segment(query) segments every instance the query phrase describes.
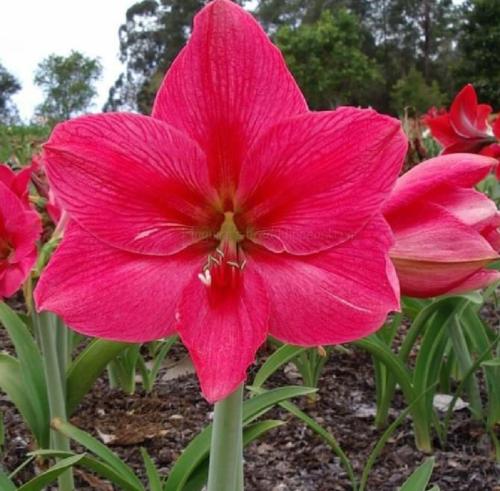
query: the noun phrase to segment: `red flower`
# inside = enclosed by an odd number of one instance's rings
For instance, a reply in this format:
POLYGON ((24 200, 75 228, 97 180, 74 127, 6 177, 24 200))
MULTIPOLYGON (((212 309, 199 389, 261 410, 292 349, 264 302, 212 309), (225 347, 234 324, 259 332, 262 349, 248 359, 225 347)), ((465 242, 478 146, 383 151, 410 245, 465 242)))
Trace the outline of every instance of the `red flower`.
POLYGON ((28 206, 27 187, 29 179, 29 168, 15 175, 6 165, 0 165, 0 298, 10 297, 18 290, 28 275, 36 260, 37 254, 36 243, 41 233, 41 225, 38 215, 28 206))
MULTIPOLYGON (((423 119, 424 123, 428 125, 434 138, 443 146, 443 154, 464 152, 481 153, 496 141, 488 124, 488 117, 492 110, 491 106, 484 104, 478 104, 476 93, 472 85, 468 83, 458 94, 455 98, 448 113, 437 112, 433 107, 423 119)), ((500 139, 500 130, 498 123, 496 136, 500 139)))
POLYGON ((16 173, 6 164, 0 163, 0 183, 4 184, 8 188, 25 203, 29 205, 29 194, 28 185, 30 181, 33 170, 32 166, 26 167, 16 173))
POLYGON ((171 67, 156 98, 152 117, 129 114, 104 114, 79 118, 58 126, 45 147, 46 168, 51 187, 71 219, 61 245, 43 275, 35 293, 38 309, 57 312, 77 331, 114 340, 147 341, 178 333, 191 353, 206 399, 213 401, 224 398, 242 382, 259 346, 269 333, 283 341, 307 346, 340 343, 368 335, 379 327, 389 311, 399 308, 398 282, 387 252, 393 240, 380 211, 397 177, 407 146, 398 121, 369 110, 346 108, 325 112, 310 112, 281 55, 251 15, 228 0, 214 0, 197 15, 191 39, 171 67))
POLYGON ((500 272, 486 269, 487 264, 499 258, 500 244, 500 216, 494 202, 472 187, 488 175, 496 161, 490 158, 469 154, 454 154, 434 158, 420 164, 399 178, 392 194, 384 208, 384 214, 394 233, 395 243, 390 253, 396 268, 403 294, 418 297, 429 297, 449 293, 460 293, 484 287, 500 279, 500 272))

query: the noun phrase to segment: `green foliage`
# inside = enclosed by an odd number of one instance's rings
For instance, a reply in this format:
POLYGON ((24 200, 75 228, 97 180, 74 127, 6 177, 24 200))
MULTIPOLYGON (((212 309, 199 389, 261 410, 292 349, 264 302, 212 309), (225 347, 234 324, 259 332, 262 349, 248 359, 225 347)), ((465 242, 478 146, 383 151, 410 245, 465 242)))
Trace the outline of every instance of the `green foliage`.
POLYGON ((39 151, 41 145, 45 142, 48 137, 50 132, 50 128, 46 126, 12 126, 0 125, 0 162, 5 162, 10 161, 20 167, 29 163, 33 155, 39 151))
POLYGON ((398 80, 392 89, 391 94, 391 105, 393 110, 400 115, 404 115, 406 111, 413 115, 420 115, 424 113, 431 107, 440 107, 444 105, 447 97, 441 92, 437 81, 428 84, 425 80, 421 72, 414 67, 412 67, 407 75, 398 80))
POLYGON ((88 110, 96 93, 95 82, 101 77, 102 67, 98 59, 89 58, 78 52, 73 51, 67 56, 51 55, 39 64, 35 73, 34 83, 41 88, 46 98, 36 110, 37 115, 47 120, 51 124, 71 118, 88 110))
POLYGON ((479 311, 492 292, 490 288, 483 294, 476 293, 457 297, 446 297, 417 304, 411 299, 405 299, 403 313, 414 320, 404 336, 397 354, 394 345, 395 334, 399 327, 399 317, 395 324, 387 326, 369 338, 357 341, 356 345, 370 352, 374 359, 377 400, 376 424, 380 427, 385 425, 397 382, 400 386, 408 405, 412 406, 417 398, 422 398, 410 413, 413 420, 417 447, 425 451, 431 451, 431 430, 433 426, 441 441, 445 440, 453 406, 464 388, 474 417, 483 420, 493 439, 493 429, 500 419, 500 392, 494 380, 499 374, 496 367, 483 366, 487 395, 487 404, 484 408, 480 399, 476 372, 480 369, 483 362, 494 359, 499 339, 491 329, 480 320, 479 311), (441 387, 442 391, 449 392, 450 368, 456 366, 460 382, 443 423, 437 416, 433 407, 433 397, 439 384, 446 380, 446 387, 441 387), (409 364, 411 351, 416 351, 415 363, 409 364))
POLYGON ((500 71, 498 67, 498 59, 500 43, 500 2, 496 0, 470 0, 464 5, 465 19, 465 24, 461 32, 459 43, 460 60, 456 69, 456 91, 467 83, 472 83, 478 93, 479 100, 487 102, 496 108, 500 107, 500 71))
POLYGON ((276 41, 283 53, 288 65, 303 91, 311 107, 315 109, 331 108, 343 103, 360 104, 366 103, 369 91, 380 79, 378 68, 361 50, 363 36, 357 18, 346 10, 342 9, 333 14, 329 11, 323 12, 317 22, 310 25, 304 24, 296 28, 285 26, 279 29, 276 35, 276 41))
POLYGON ((11 99, 11 97, 21 89, 21 85, 13 75, 9 73, 5 67, 0 62, 0 124, 12 124, 17 122, 19 118, 17 111, 17 109, 11 99))
MULTIPOLYGON (((75 458, 75 464, 93 472, 117 485, 119 489, 130 491, 160 490, 167 491, 201 491, 206 482, 208 470, 212 424, 204 428, 188 445, 174 465, 166 479, 162 479, 150 456, 145 451, 141 450, 148 480, 148 488, 144 486, 131 468, 106 446, 87 433, 60 419, 56 419, 52 423, 53 427, 62 434, 78 443, 91 453, 77 456, 71 452, 63 452, 56 450, 40 450, 32 453, 33 456, 63 458, 62 462, 67 462, 71 458, 75 458)), ((280 403, 289 399, 310 394, 316 389, 303 387, 289 386, 268 391, 245 401, 243 405, 243 446, 248 445, 269 431, 284 424, 282 421, 268 419, 259 421, 255 420, 280 403)))
POLYGON ((255 13, 259 19, 268 30, 273 31, 280 26, 284 25, 295 26, 302 24, 309 24, 317 22, 321 16, 322 12, 328 10, 333 11, 340 8, 346 8, 360 17, 364 18, 370 15, 374 3, 369 0, 259 0, 255 13))
MULTIPOLYGON (((45 333, 40 331, 40 321, 34 323, 34 334, 23 319, 4 303, 0 302, 0 323, 6 330, 16 351, 16 358, 6 354, 0 354, 0 389, 5 392, 21 414, 26 424, 33 434, 38 445, 43 448, 49 447, 49 426, 50 420, 49 393, 52 384, 62 384, 57 379, 47 377, 44 367, 46 360, 35 339, 40 340, 45 333)), ((61 372, 65 372, 62 382, 65 395, 65 404, 68 415, 77 408, 78 404, 104 370, 109 362, 129 345, 122 343, 117 343, 99 339, 91 342, 67 368, 64 359, 57 360, 61 365, 61 372)), ((70 356, 73 343, 72 334, 63 324, 56 326, 44 326, 68 334, 58 340, 57 353, 67 352, 70 356)))

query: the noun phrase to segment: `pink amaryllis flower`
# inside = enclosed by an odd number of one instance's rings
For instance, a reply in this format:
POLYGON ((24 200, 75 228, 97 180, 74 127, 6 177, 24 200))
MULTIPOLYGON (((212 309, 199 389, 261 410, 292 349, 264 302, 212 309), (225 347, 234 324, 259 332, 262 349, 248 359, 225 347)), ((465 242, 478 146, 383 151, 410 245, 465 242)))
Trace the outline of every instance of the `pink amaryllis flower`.
POLYGON ((420 164, 399 178, 390 198, 384 207, 384 215, 391 227, 395 237, 395 243, 390 253, 396 268, 403 294, 418 297, 429 297, 449 293, 461 293, 484 287, 500 279, 500 272, 486 268, 488 264, 499 258, 500 244, 500 216, 494 202, 472 187, 488 175, 496 161, 490 158, 471 154, 454 154, 434 158, 420 164))
POLYGON ((45 148, 46 169, 52 189, 71 219, 62 243, 42 277, 34 294, 39 309, 57 312, 73 329, 91 336, 138 342, 161 338, 178 332, 193 359, 205 397, 211 402, 224 398, 243 381, 259 347, 269 333, 282 341, 306 346, 339 343, 366 336, 380 326, 389 311, 399 308, 398 282, 387 253, 393 241, 380 209, 392 188, 402 164, 407 144, 398 121, 369 110, 346 108, 325 112, 310 112, 281 55, 249 13, 227 0, 214 0, 197 15, 192 36, 168 72, 155 101, 152 117, 112 113, 83 117, 58 125, 45 148))
POLYGON ((4 184, 8 188, 22 200, 27 206, 29 202, 28 186, 30 181, 33 170, 32 166, 27 166, 16 173, 6 164, 0 163, 0 183, 4 184))
POLYGON ((10 181, 12 188, 8 188, 2 179, 0 185, 0 299, 12 296, 20 287, 27 277, 36 260, 37 254, 36 242, 41 235, 41 224, 38 216, 19 195, 24 196, 21 188, 17 186, 18 181, 10 181))
POLYGON ((466 152, 491 154, 495 147, 496 138, 500 138, 500 125, 494 125, 498 132, 495 136, 488 124, 488 117, 492 111, 491 105, 483 104, 478 104, 476 93, 472 85, 468 84, 458 93, 453 102, 449 112, 439 112, 433 109, 422 119, 429 128, 433 136, 443 148, 442 154, 466 152))

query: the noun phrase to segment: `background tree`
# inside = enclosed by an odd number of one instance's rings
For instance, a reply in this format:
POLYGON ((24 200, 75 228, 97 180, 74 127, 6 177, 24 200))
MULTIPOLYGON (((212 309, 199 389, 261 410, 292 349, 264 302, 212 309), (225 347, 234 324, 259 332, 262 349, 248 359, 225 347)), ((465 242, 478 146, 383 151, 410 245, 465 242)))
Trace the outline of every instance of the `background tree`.
POLYGON ((455 71, 456 91, 467 83, 472 83, 478 93, 479 100, 490 103, 496 109, 500 108, 500 71, 498 61, 498 57, 500 53, 500 0, 470 0, 463 5, 463 10, 465 22, 459 38, 459 50, 460 58, 455 71))
POLYGON ((19 118, 17 109, 11 98, 16 93, 21 89, 21 85, 13 75, 9 73, 5 67, 0 62, 0 124, 12 124, 18 122, 19 118))
POLYGON ((376 60, 381 70, 385 85, 374 85, 371 95, 370 103, 382 111, 389 111, 391 106, 389 94, 394 84, 408 73, 413 65, 423 73, 428 84, 435 80, 452 93, 454 89, 449 68, 453 63, 456 52, 453 45, 456 33, 460 26, 457 7, 455 7, 452 0, 379 0, 375 1, 359 0, 259 0, 256 13, 272 35, 282 25, 295 27, 316 22, 325 8, 335 12, 341 8, 346 8, 359 17, 359 28, 363 35, 361 47, 364 54, 376 60))
POLYGON ((335 11, 344 7, 362 19, 368 19, 371 14, 373 1, 369 0, 260 0, 257 4, 255 14, 270 33, 275 32, 280 26, 285 25, 292 27, 297 27, 302 24, 311 24, 318 21, 322 13, 327 10, 335 11))
POLYGON ((135 4, 127 10, 125 23, 119 28, 120 48, 120 59, 125 65, 125 70, 111 89, 105 110, 130 109, 146 113, 150 112, 156 91, 160 84, 164 73, 189 37, 193 16, 204 4, 204 0, 144 0, 135 4))
POLYGON ((289 67, 300 85, 310 106, 315 109, 331 108, 344 103, 367 104, 369 100, 369 90, 381 80, 378 68, 361 50, 363 36, 357 17, 345 9, 340 9, 334 14, 327 10, 322 13, 318 21, 312 24, 302 24, 297 27, 281 26, 276 34, 275 40, 282 51, 289 67))
POLYGON ((425 80, 423 74, 413 66, 408 73, 396 82, 391 92, 391 106, 393 111, 401 116, 406 113, 411 116, 418 116, 424 114, 430 107, 440 107, 444 105, 447 97, 440 91, 438 83, 435 81, 429 84, 425 80))
POLYGON ((85 112, 91 107, 93 98, 97 95, 95 84, 102 74, 102 67, 98 59, 90 58, 76 51, 72 51, 69 56, 51 55, 39 64, 36 71, 34 80, 35 84, 41 88, 45 96, 45 100, 36 109, 37 115, 47 118, 48 122, 52 124, 59 121, 65 120, 85 112))
MULTIPOLYGON (((483 86, 500 87, 493 74, 495 47, 499 45, 497 20, 500 3, 496 0, 469 0, 465 10, 458 3, 450 0, 238 0, 239 3, 253 9, 253 13, 265 27, 269 35, 283 47, 295 51, 295 59, 288 53, 287 58, 314 107, 329 106, 340 101, 344 103, 370 105, 383 112, 394 111, 394 97, 390 97, 397 82, 405 80, 413 67, 421 73, 426 85, 447 95, 443 103, 449 103, 457 89, 456 67, 462 66, 460 84, 470 80, 483 86), (467 69, 460 57, 465 56, 470 60, 477 60, 482 56, 471 48, 472 55, 463 55, 467 50, 465 34, 460 45, 463 49, 457 50, 457 38, 463 27, 465 18, 468 27, 478 36, 478 51, 481 42, 491 39, 491 56, 485 64, 481 77, 473 77, 476 71, 474 67, 467 69), (335 20, 342 9, 357 17, 356 23, 332 21, 336 26, 336 39, 342 39, 340 53, 332 51, 319 36, 309 32, 305 27, 327 22, 320 17, 324 11, 331 11, 335 20), (319 68, 320 63, 326 66, 329 74, 333 74, 335 63, 347 70, 348 80, 358 80, 361 85, 347 83, 347 87, 338 84, 338 76, 331 84, 319 68), (490 6, 491 10, 486 19, 466 19, 475 3, 490 6), (352 74, 344 66, 345 52, 354 45, 357 51, 352 64, 352 74), (368 83, 355 77, 368 66, 368 83), (305 36, 314 44, 305 51, 304 40, 305 36), (305 63, 312 62, 310 75, 305 72, 305 63), (316 90, 312 90, 312 80, 318 79, 316 90), (474 32, 473 25, 485 27, 483 33, 478 27, 474 32), (301 40, 293 41, 292 36, 300 36, 301 40)), ((166 71, 189 36, 194 13, 205 4, 205 0, 142 0, 127 10, 126 21, 119 30, 121 58, 126 68, 110 91, 105 110, 130 109, 149 113, 157 90, 166 71)), ((483 98, 490 97, 491 91, 486 94, 479 91, 483 98)))

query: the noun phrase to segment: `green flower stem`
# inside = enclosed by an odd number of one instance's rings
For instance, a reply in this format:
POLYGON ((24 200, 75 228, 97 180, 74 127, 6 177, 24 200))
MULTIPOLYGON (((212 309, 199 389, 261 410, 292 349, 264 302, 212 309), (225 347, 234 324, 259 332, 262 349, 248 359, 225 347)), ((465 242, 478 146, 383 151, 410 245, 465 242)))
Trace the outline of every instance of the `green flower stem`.
MULTIPOLYGON (((66 409, 64 367, 60 366, 61 357, 59 352, 58 339, 58 331, 66 328, 58 323, 56 316, 52 313, 45 313, 34 314, 33 318, 39 337, 43 358, 44 368, 46 377, 51 421, 55 418, 59 418, 63 420, 67 419, 66 409)), ((70 446, 69 439, 61 433, 56 431, 51 430, 51 445, 53 449, 63 451, 70 451, 70 446)), ((74 491, 75 488, 72 470, 69 469, 59 476, 59 491, 74 491)), ((62 342, 66 342, 65 335, 62 342)))
POLYGON ((208 484, 208 491, 243 491, 243 465, 242 422, 243 394, 243 384, 238 389, 225 399, 215 404, 214 418, 211 445, 208 484))

